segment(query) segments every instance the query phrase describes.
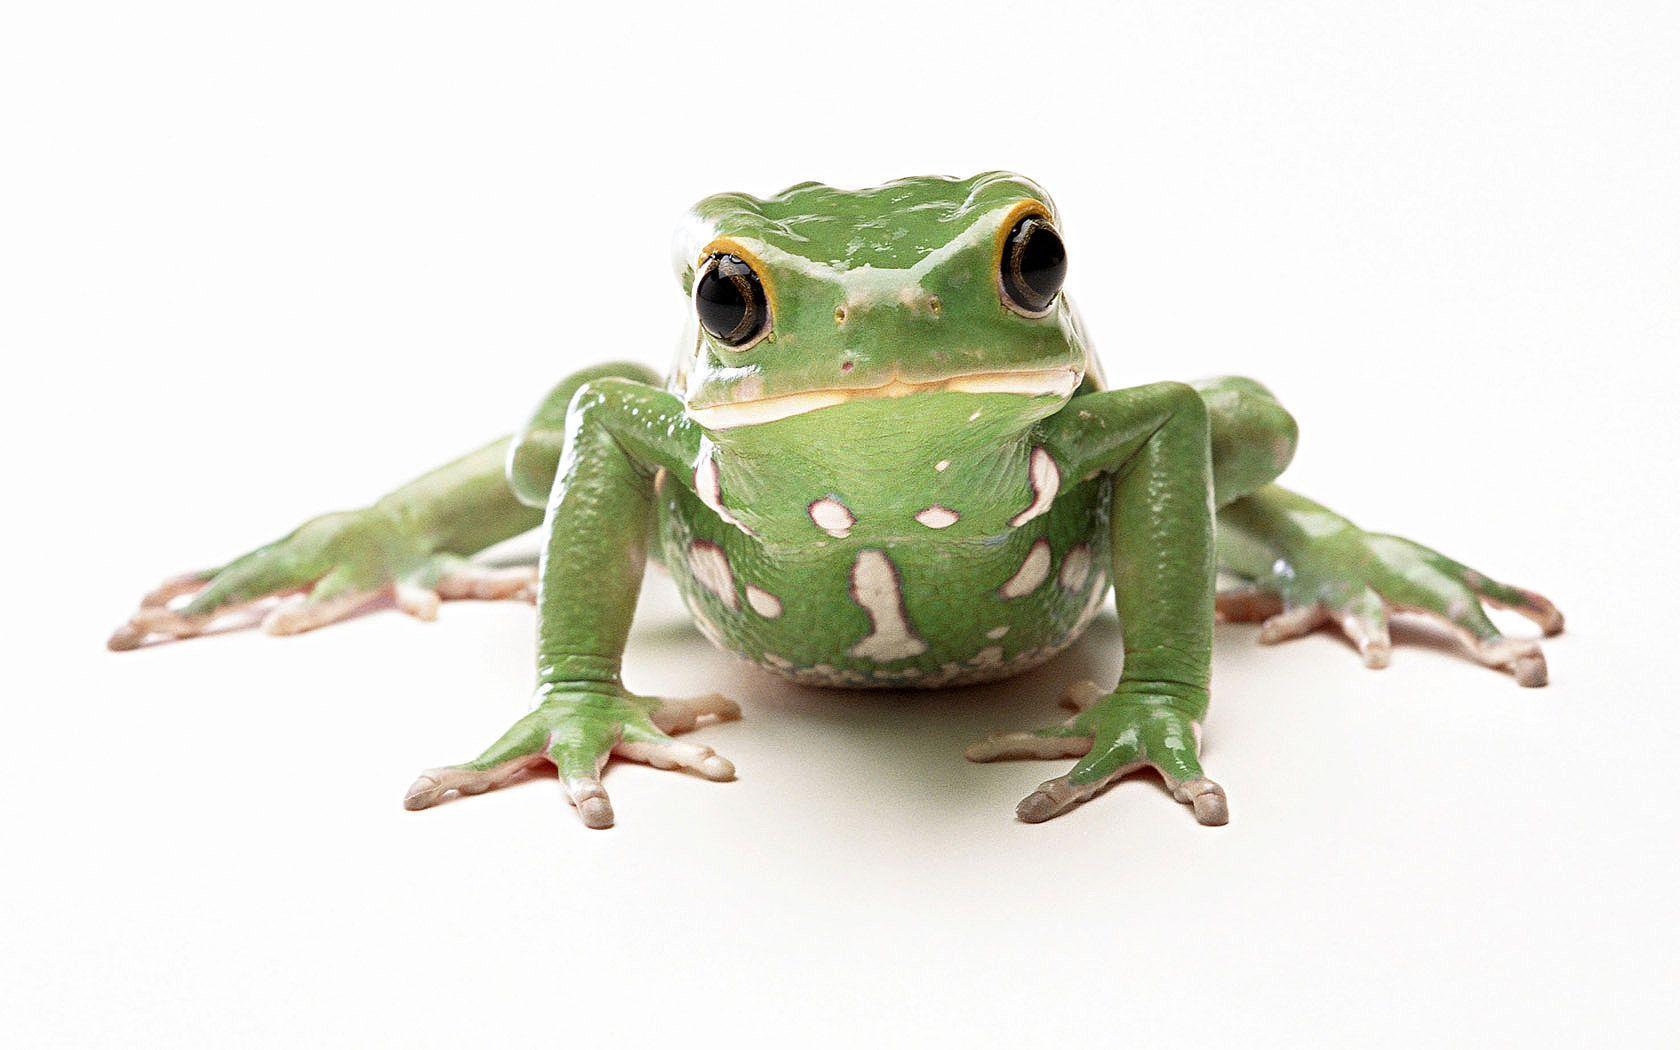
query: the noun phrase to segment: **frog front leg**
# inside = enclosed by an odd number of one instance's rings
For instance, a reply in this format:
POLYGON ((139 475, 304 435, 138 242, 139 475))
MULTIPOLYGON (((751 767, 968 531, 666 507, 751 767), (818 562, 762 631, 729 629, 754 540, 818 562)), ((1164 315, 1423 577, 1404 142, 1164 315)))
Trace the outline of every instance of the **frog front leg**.
POLYGON ((528 431, 523 440, 563 447, 543 524, 544 542, 539 570, 538 678, 532 711, 472 762, 422 772, 404 798, 407 809, 426 809, 452 794, 474 794, 500 786, 546 762, 555 765, 568 797, 590 828, 610 827, 615 817, 600 775, 611 754, 666 768, 681 768, 715 781, 733 779, 734 765, 708 747, 680 742, 669 735, 705 720, 737 718, 737 705, 718 696, 682 701, 644 697, 628 691, 621 682, 621 661, 642 578, 653 511, 654 476, 662 468, 678 478, 691 476, 700 436, 674 396, 641 383, 618 378, 587 382, 571 400, 564 414, 563 440, 528 431))
POLYGON ((1192 387, 1167 383, 1080 396, 1045 424, 1042 440, 1063 477, 1106 476, 1111 487, 1112 578, 1124 637, 1124 665, 1119 682, 1109 693, 1084 692, 1072 697, 1080 710, 1067 721, 1035 731, 999 734, 968 749, 968 757, 979 762, 1007 758, 1081 757, 1069 773, 1043 783, 1020 803, 1016 814, 1027 823, 1045 821, 1087 800, 1133 769, 1150 766, 1164 778, 1174 798, 1191 806, 1200 823, 1219 826, 1228 820, 1224 789, 1205 776, 1199 760, 1200 723, 1208 707, 1213 628, 1214 560, 1213 484, 1207 407, 1192 387))

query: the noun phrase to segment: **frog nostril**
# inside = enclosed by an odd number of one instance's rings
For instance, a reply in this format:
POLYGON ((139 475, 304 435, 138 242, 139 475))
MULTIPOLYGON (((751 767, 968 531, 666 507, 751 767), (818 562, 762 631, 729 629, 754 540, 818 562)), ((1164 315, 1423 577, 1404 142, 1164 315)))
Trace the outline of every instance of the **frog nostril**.
POLYGON ((847 312, 845 306, 840 306, 835 309, 834 314, 834 320, 837 325, 843 325, 847 317, 847 312))
POLYGON ((841 372, 850 372, 855 366, 855 362, 851 360, 847 360, 841 363, 841 372))

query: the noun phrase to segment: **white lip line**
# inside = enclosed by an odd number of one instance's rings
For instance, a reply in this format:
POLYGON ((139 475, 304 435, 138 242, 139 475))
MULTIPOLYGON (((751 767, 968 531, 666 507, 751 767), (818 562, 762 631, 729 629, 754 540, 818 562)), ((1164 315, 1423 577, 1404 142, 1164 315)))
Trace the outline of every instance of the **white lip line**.
POLYGON ((1054 368, 1014 371, 997 371, 961 374, 923 382, 907 382, 898 378, 874 387, 845 388, 811 391, 704 407, 689 407, 686 414, 703 427, 713 430, 770 422, 855 400, 891 398, 938 391, 973 393, 1003 393, 1037 396, 1045 395, 1068 396, 1078 385, 1082 376, 1075 369, 1054 368))

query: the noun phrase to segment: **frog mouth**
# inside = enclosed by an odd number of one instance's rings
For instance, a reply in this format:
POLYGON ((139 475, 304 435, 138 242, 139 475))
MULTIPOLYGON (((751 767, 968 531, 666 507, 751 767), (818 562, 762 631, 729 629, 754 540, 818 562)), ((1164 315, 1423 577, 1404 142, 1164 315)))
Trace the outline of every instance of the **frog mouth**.
POLYGON ((877 386, 832 388, 703 406, 689 406, 686 413, 701 427, 713 431, 767 423, 858 400, 899 398, 917 394, 941 392, 1069 397, 1083 379, 1080 371, 1066 367, 1028 370, 974 372, 921 381, 907 381, 898 377, 877 386))

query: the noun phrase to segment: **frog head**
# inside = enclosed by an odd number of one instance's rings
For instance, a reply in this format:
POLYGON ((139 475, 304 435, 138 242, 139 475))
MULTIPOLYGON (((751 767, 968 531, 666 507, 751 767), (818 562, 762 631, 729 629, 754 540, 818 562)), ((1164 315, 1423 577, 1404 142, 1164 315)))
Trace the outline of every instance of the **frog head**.
POLYGON ((1089 360, 1075 313, 1060 289, 1067 264, 1053 203, 1040 187, 1018 175, 994 171, 969 178, 913 177, 854 192, 806 182, 764 199, 733 193, 710 196, 693 207, 677 235, 675 266, 692 307, 690 328, 672 371, 672 387, 684 400, 690 417, 715 437, 866 400, 908 420, 931 394, 983 395, 985 411, 1024 425, 1059 410, 1085 378, 1089 360))

